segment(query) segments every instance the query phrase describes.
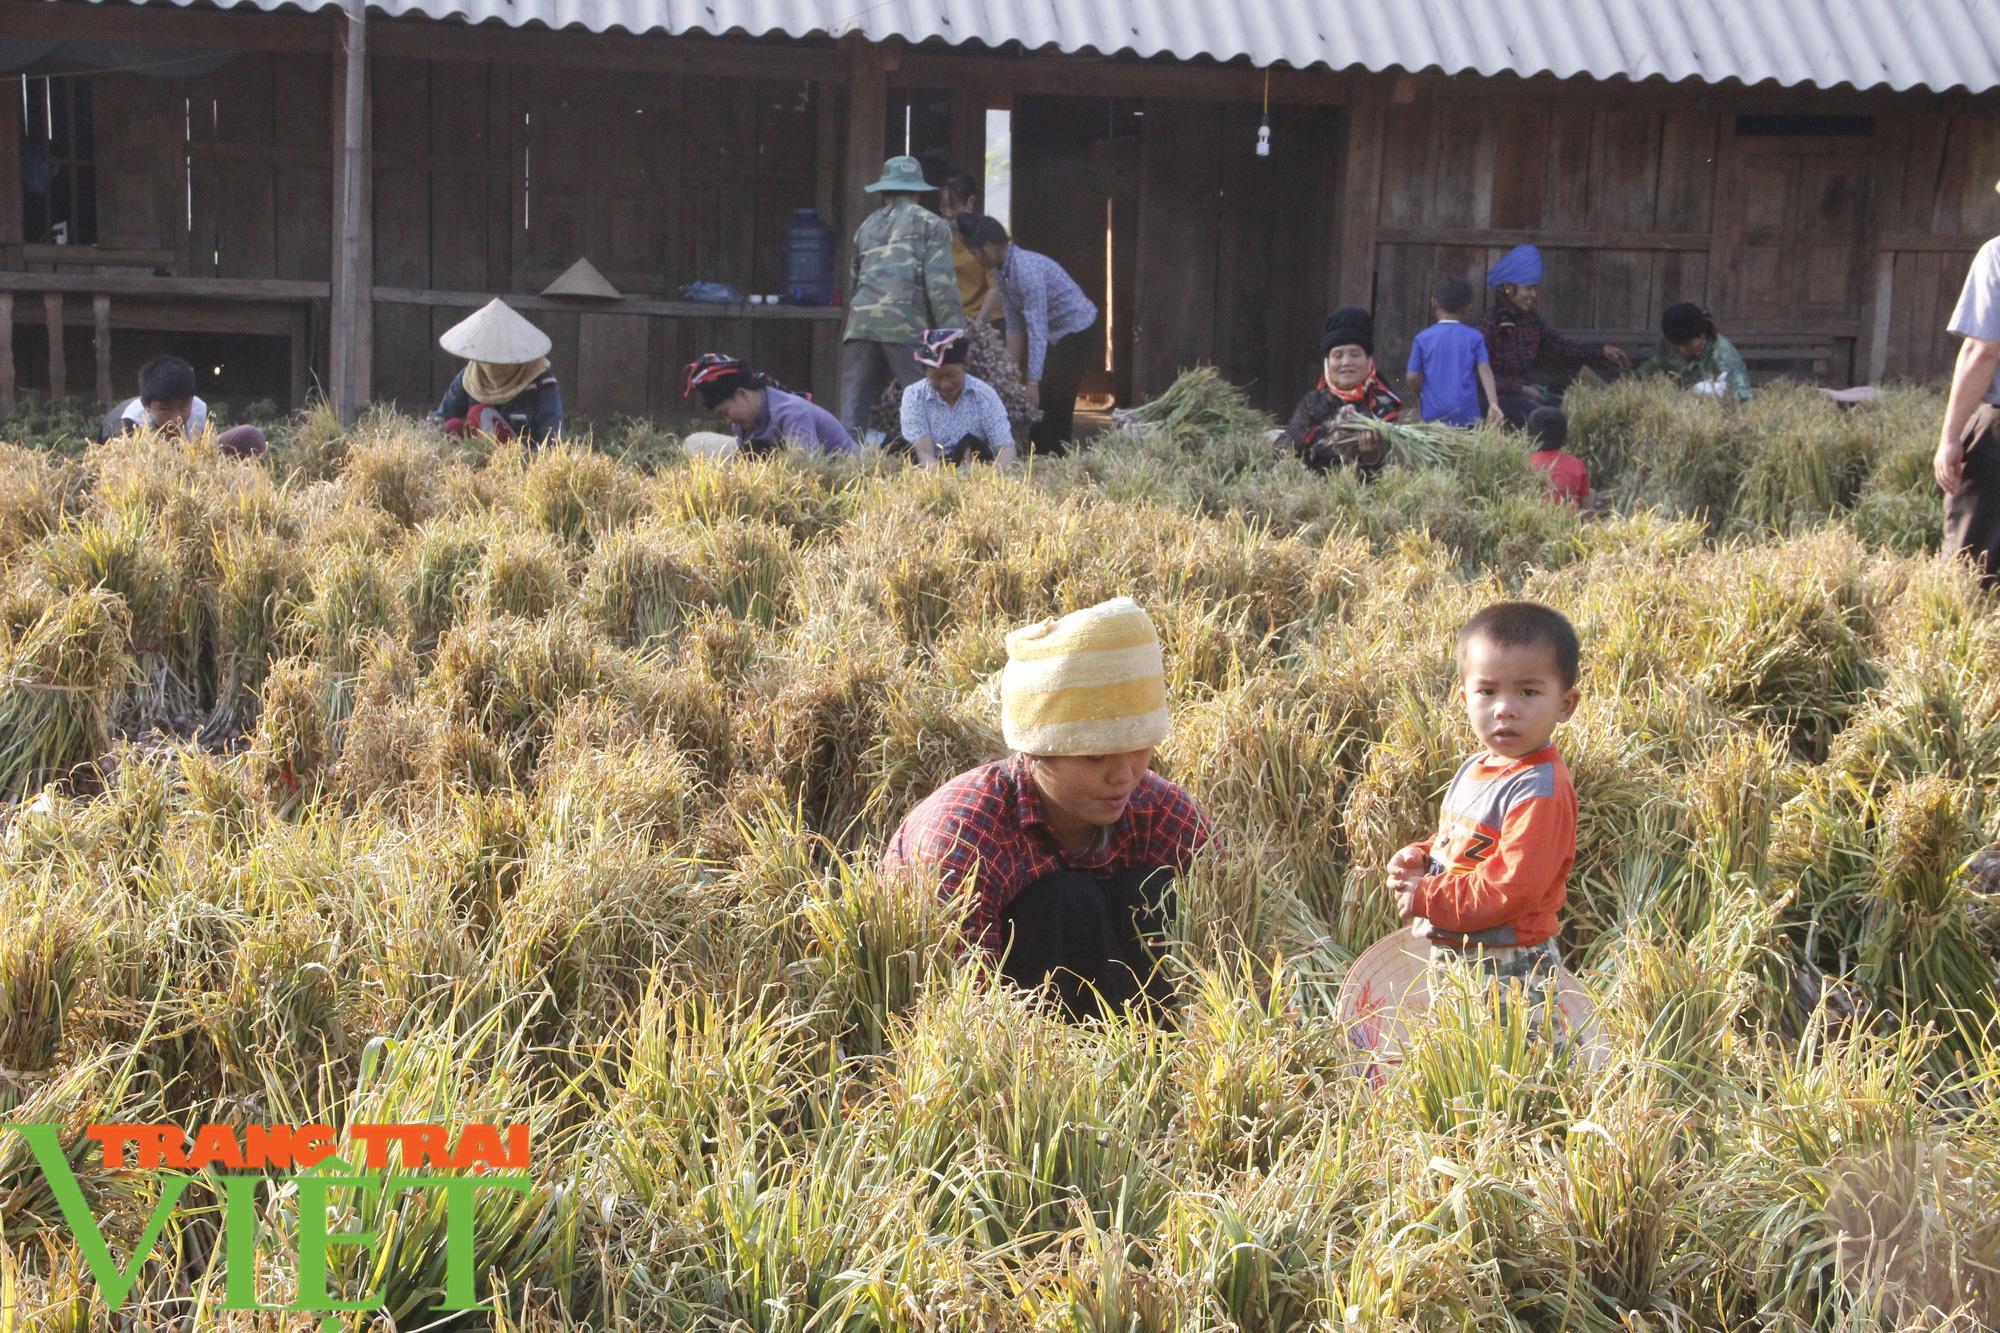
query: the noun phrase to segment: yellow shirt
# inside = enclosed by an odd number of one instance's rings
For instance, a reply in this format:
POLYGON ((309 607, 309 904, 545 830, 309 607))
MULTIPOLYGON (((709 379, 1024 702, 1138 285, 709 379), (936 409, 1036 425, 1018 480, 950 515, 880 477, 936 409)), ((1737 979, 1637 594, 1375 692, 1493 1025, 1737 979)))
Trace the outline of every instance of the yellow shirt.
POLYGON ((992 286, 991 272, 981 265, 954 227, 951 238, 952 257, 962 302, 969 321, 978 321, 984 301, 992 286))

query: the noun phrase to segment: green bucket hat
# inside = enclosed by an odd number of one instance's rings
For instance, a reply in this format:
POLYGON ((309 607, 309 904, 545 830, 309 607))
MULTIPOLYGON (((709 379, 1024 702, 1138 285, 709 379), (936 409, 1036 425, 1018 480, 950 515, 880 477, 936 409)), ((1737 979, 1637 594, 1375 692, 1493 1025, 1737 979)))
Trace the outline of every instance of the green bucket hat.
POLYGON ((921 164, 914 156, 899 156, 886 160, 881 180, 864 187, 867 192, 895 191, 900 192, 922 192, 936 189, 924 180, 921 164))

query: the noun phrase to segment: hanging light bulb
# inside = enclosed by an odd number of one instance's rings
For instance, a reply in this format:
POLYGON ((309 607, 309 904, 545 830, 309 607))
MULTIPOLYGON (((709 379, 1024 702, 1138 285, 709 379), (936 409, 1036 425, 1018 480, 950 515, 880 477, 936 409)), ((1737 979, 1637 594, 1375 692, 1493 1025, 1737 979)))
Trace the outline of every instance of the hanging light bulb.
POLYGON ((1267 66, 1261 120, 1257 135, 1255 153, 1259 158, 1267 158, 1271 155, 1269 102, 1270 72, 1267 66))

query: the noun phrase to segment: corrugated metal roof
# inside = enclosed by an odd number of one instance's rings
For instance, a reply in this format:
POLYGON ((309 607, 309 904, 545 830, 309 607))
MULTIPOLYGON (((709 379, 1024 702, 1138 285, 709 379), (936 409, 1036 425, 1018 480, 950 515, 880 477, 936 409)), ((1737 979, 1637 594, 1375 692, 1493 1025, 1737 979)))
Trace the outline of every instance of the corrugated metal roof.
MULTIPOLYGON (((1022 43, 1028 48, 1228 60, 1247 56, 1254 64, 1499 74, 1684 79, 1796 85, 1988 90, 2000 86, 2000 0, 370 0, 381 13, 633 32, 787 35, 860 33, 874 40, 1022 43)), ((219 0, 276 10, 290 0, 219 0)), ((304 0, 304 9, 337 8, 340 0, 304 0)))

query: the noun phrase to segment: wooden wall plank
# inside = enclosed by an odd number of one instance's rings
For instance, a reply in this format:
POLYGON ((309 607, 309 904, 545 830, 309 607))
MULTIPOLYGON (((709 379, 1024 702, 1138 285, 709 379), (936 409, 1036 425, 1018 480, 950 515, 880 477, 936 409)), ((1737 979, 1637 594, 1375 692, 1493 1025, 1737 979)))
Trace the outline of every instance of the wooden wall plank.
POLYGON ((409 412, 427 412, 437 403, 432 377, 433 311, 431 307, 407 306, 376 302, 373 313, 372 343, 377 358, 373 373, 373 389, 375 398, 390 401, 409 412))
POLYGON ((1664 114, 1660 122, 1657 192, 1652 221, 1654 229, 1665 231, 1706 231, 1713 225, 1717 134, 1724 132, 1721 120, 1714 114, 1697 110, 1664 114))
MULTIPOLYGON (((885 155, 884 119, 887 105, 887 76, 883 48, 857 41, 849 46, 848 104, 841 195, 843 201, 836 278, 837 287, 849 296, 853 234, 871 209, 873 198, 864 187, 879 178, 885 155)), ((838 413, 838 404, 829 408, 838 413)))
POLYGON ((1539 293, 1539 312, 1559 329, 1597 327, 1597 272, 1599 256, 1614 252, 1548 249, 1543 251, 1545 274, 1539 293))
POLYGON ((1652 327, 1659 312, 1652 308, 1653 256, 1641 250, 1607 251, 1595 252, 1593 299, 1587 326, 1602 329, 1632 329, 1652 327))
POLYGON ((14 327, 14 297, 12 292, 0 292, 0 415, 11 415, 16 409, 16 371, 13 341, 14 327))
POLYGON ((194 275, 233 278, 277 277, 276 236, 277 204, 274 173, 270 166, 252 162, 204 161, 198 156, 193 169, 193 222, 191 239, 194 275))
POLYGON ((1551 117, 1545 107, 1510 105, 1494 117, 1494 192, 1489 226, 1506 229, 1541 227, 1546 210, 1547 166, 1551 117))
POLYGON ((294 280, 324 280, 332 264, 332 219, 329 171, 281 168, 274 173, 274 209, 278 224, 275 277, 294 280))
POLYGON ((1708 276, 1708 256, 1704 253, 1676 252, 1655 252, 1653 257, 1654 271, 1652 313, 1657 316, 1668 306, 1686 301, 1705 305, 1710 304, 1708 276))
POLYGON ((580 315, 564 312, 537 312, 533 321, 551 338, 552 346, 549 356, 552 372, 556 374, 564 394, 567 412, 579 381, 580 315))
POLYGON ((431 209, 431 184, 429 174, 417 171, 377 170, 374 182, 374 225, 376 240, 374 279, 377 286, 429 287, 433 284, 430 259, 431 209))
MULTIPOLYGON (((183 117, 176 114, 172 82, 133 74, 107 74, 91 79, 96 138, 99 244, 109 247, 174 248, 180 228, 175 217, 183 198, 173 173, 163 170, 162 140, 180 140, 183 117)), ((13 151, 17 130, 8 135, 7 152, 13 151)), ((18 209, 18 190, 8 190, 11 203, 18 209)), ((17 98, 9 108, 18 121, 17 98)), ((17 180, 18 175, 4 175, 0 179, 17 180)))
MULTIPOLYGON (((1252 401, 1271 406, 1273 362, 1276 358, 1297 359, 1299 349, 1290 341, 1296 330, 1283 289, 1296 284, 1298 261, 1293 242, 1298 229, 1281 221, 1282 175, 1311 168, 1293 156, 1305 147, 1295 142, 1285 158, 1260 158, 1229 146, 1253 143, 1261 115, 1259 106, 1245 103, 1216 103, 1217 146, 1220 151, 1220 206, 1217 219, 1214 330, 1214 359, 1225 376, 1248 392, 1252 401)), ((1092 221, 1098 261, 1092 268, 1098 294, 1103 291, 1102 209, 1092 221)))
POLYGON ((1382 227, 1419 227, 1432 221, 1439 130, 1436 104, 1391 104, 1383 112, 1380 154, 1380 203, 1377 221, 1382 227))
POLYGON ((195 275, 240 278, 277 277, 278 214, 276 182, 269 154, 278 147, 275 57, 265 52, 240 56, 219 72, 189 81, 188 121, 192 170, 191 268, 195 275))
POLYGON ((1438 116, 1438 133, 1433 184, 1428 200, 1428 223, 1448 227, 1480 227, 1490 223, 1493 189, 1495 145, 1490 122, 1484 115, 1468 114, 1465 109, 1451 108, 1451 113, 1438 116))
POLYGON ((1544 209, 1539 225, 1555 230, 1591 228, 1591 164, 1593 155, 1594 117, 1586 103, 1560 104, 1552 112, 1547 153, 1545 159, 1544 209))
POLYGON ((578 315, 578 366, 574 394, 578 410, 599 418, 615 414, 644 415, 649 409, 649 321, 646 317, 605 314, 578 315))
POLYGON ((1936 376, 1948 375, 1955 360, 1960 339, 1948 333, 1947 325, 1954 311, 1973 257, 1972 253, 1938 254, 1938 269, 1930 354, 1931 375, 1936 376))
MULTIPOLYGON (((19 246, 23 243, 22 197, 17 184, 20 180, 19 148, 22 136, 20 84, 17 80, 0 81, 0 92, 13 94, 0 97, 0 183, 5 183, 5 188, 0 188, 0 266, 18 267, 20 263, 19 246)), ((6 392, 12 398, 11 324, 5 332, 10 344, 7 364, 0 373, 7 376, 6 392)))
POLYGON ((1959 229, 1958 222, 1964 211, 1968 170, 1970 166, 1972 126, 1964 116, 1952 116, 1946 122, 1936 181, 1933 192, 1933 208, 1929 229, 1939 232, 1953 232, 1959 229))
POLYGON ((1347 302, 1372 306, 1386 134, 1387 86, 1377 79, 1359 85, 1349 105, 1342 111, 1342 146, 1336 216, 1339 220, 1339 261, 1331 270, 1332 279, 1324 301, 1329 310, 1347 302))
POLYGON ((1915 362, 1910 353, 1911 308, 1914 303, 1918 255, 1909 253, 1891 255, 1892 281, 1895 298, 1891 303, 1883 360, 1883 373, 1888 379, 1908 377, 1915 362))
POLYGON ((1662 129, 1659 113, 1649 110, 1610 110, 1599 113, 1592 143, 1591 184, 1592 226, 1604 229, 1642 231, 1655 227, 1660 168, 1662 129))
POLYGON ((1221 119, 1215 103, 1147 99, 1141 151, 1141 213, 1135 319, 1134 393, 1145 398, 1161 393, 1181 370, 1213 361, 1216 350, 1214 321, 1220 212, 1221 119))
POLYGON ((1957 232, 1990 235, 2000 232, 2000 194, 1992 187, 2000 178, 2000 120, 1990 110, 1965 115, 1967 147, 1966 185, 1954 228, 1957 232))

